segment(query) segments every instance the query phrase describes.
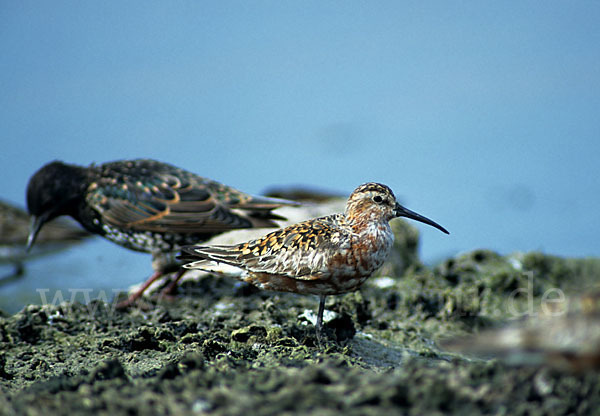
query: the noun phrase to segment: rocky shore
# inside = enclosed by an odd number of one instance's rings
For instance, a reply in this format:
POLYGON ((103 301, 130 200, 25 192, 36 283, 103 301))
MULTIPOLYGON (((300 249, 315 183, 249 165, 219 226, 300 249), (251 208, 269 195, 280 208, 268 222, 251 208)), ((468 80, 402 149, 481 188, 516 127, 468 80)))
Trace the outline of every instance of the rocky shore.
POLYGON ((0 317, 0 415, 95 414, 168 414, 261 415, 274 414, 365 415, 393 411, 399 414, 491 414, 495 415, 594 414, 600 412, 600 373, 596 365, 600 344, 594 331, 563 343, 572 334, 558 335, 555 342, 532 336, 503 350, 501 342, 482 356, 469 353, 479 338, 464 338, 467 342, 453 342, 471 334, 494 334, 494 328, 520 324, 530 328, 532 319, 548 314, 563 320, 571 300, 584 298, 577 313, 585 317, 588 330, 598 322, 598 299, 593 295, 600 285, 600 259, 567 259, 536 253, 501 255, 481 249, 447 259, 433 268, 422 265, 417 255, 418 233, 409 224, 395 221, 396 246, 389 262, 358 292, 327 298, 325 344, 318 348, 313 325, 318 301, 313 297, 260 291, 229 278, 201 275, 185 280, 174 299, 146 298, 142 306, 122 312, 114 309, 115 302, 92 301, 88 304, 29 305, 15 315, 0 317))

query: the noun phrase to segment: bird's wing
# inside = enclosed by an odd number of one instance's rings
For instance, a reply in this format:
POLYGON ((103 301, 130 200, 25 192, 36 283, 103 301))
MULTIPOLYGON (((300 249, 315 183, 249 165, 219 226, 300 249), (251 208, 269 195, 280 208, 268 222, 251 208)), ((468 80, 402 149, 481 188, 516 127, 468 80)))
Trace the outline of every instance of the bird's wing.
POLYGON ((335 257, 343 255, 345 251, 350 250, 351 240, 351 233, 348 228, 343 226, 343 217, 339 214, 306 221, 271 233, 259 239, 233 246, 191 246, 183 248, 182 260, 195 262, 214 261, 232 265, 251 272, 260 273, 279 274, 298 279, 310 280, 329 274, 330 266, 335 257))
POLYGON ((277 226, 272 220, 280 218, 270 211, 287 203, 286 201, 266 198, 256 198, 226 186, 167 164, 148 160, 137 160, 126 166, 111 167, 109 163, 98 167, 107 172, 91 183, 86 194, 87 202, 99 212, 106 223, 123 228, 128 228, 141 231, 165 231, 190 234, 195 233, 217 233, 240 228, 277 226))

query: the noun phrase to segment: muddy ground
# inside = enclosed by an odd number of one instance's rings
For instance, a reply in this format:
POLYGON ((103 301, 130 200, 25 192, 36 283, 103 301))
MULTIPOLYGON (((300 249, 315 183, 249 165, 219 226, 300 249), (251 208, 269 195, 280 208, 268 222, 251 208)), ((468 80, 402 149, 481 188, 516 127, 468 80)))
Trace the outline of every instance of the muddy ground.
POLYGON ((536 253, 516 254, 505 257, 481 249, 452 258, 430 269, 421 264, 417 256, 416 230, 397 221, 397 244, 388 264, 358 292, 327 298, 325 341, 318 347, 313 324, 318 301, 313 297, 260 291, 225 277, 203 276, 183 283, 174 299, 145 299, 142 306, 123 312, 114 310, 114 304, 96 300, 89 304, 31 305, 13 315, 0 317, 0 414, 46 415, 51 414, 176 414, 253 415, 280 414, 359 415, 404 414, 491 414, 495 415, 600 414, 600 372, 588 367, 575 371, 548 365, 546 361, 509 363, 494 357, 481 358, 443 349, 444 340, 506 324, 523 315, 538 313, 551 294, 556 298, 557 289, 570 296, 600 285, 600 259, 564 259, 536 253))

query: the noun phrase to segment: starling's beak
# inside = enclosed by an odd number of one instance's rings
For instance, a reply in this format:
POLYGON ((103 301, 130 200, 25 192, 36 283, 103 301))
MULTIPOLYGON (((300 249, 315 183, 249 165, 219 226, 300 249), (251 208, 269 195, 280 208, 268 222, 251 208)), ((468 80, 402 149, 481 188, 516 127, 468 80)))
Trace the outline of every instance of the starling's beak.
POLYGON ((412 219, 432 226, 438 229, 447 234, 450 234, 447 230, 435 222, 419 214, 404 207, 397 203, 394 210, 397 217, 401 217, 400 216, 412 219))
POLYGON ((37 236, 43 225, 46 221, 46 217, 43 215, 39 216, 32 216, 31 218, 30 229, 26 249, 26 253, 30 250, 36 240, 37 236))

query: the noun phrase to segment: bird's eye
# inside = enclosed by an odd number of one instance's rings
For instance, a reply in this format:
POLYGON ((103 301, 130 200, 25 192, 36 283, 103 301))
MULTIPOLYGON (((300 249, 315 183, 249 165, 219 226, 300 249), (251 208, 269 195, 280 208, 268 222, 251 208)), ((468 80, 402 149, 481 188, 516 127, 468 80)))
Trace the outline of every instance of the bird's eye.
POLYGON ((379 203, 383 202, 383 198, 381 196, 377 195, 373 197, 373 201, 377 203, 379 203))

